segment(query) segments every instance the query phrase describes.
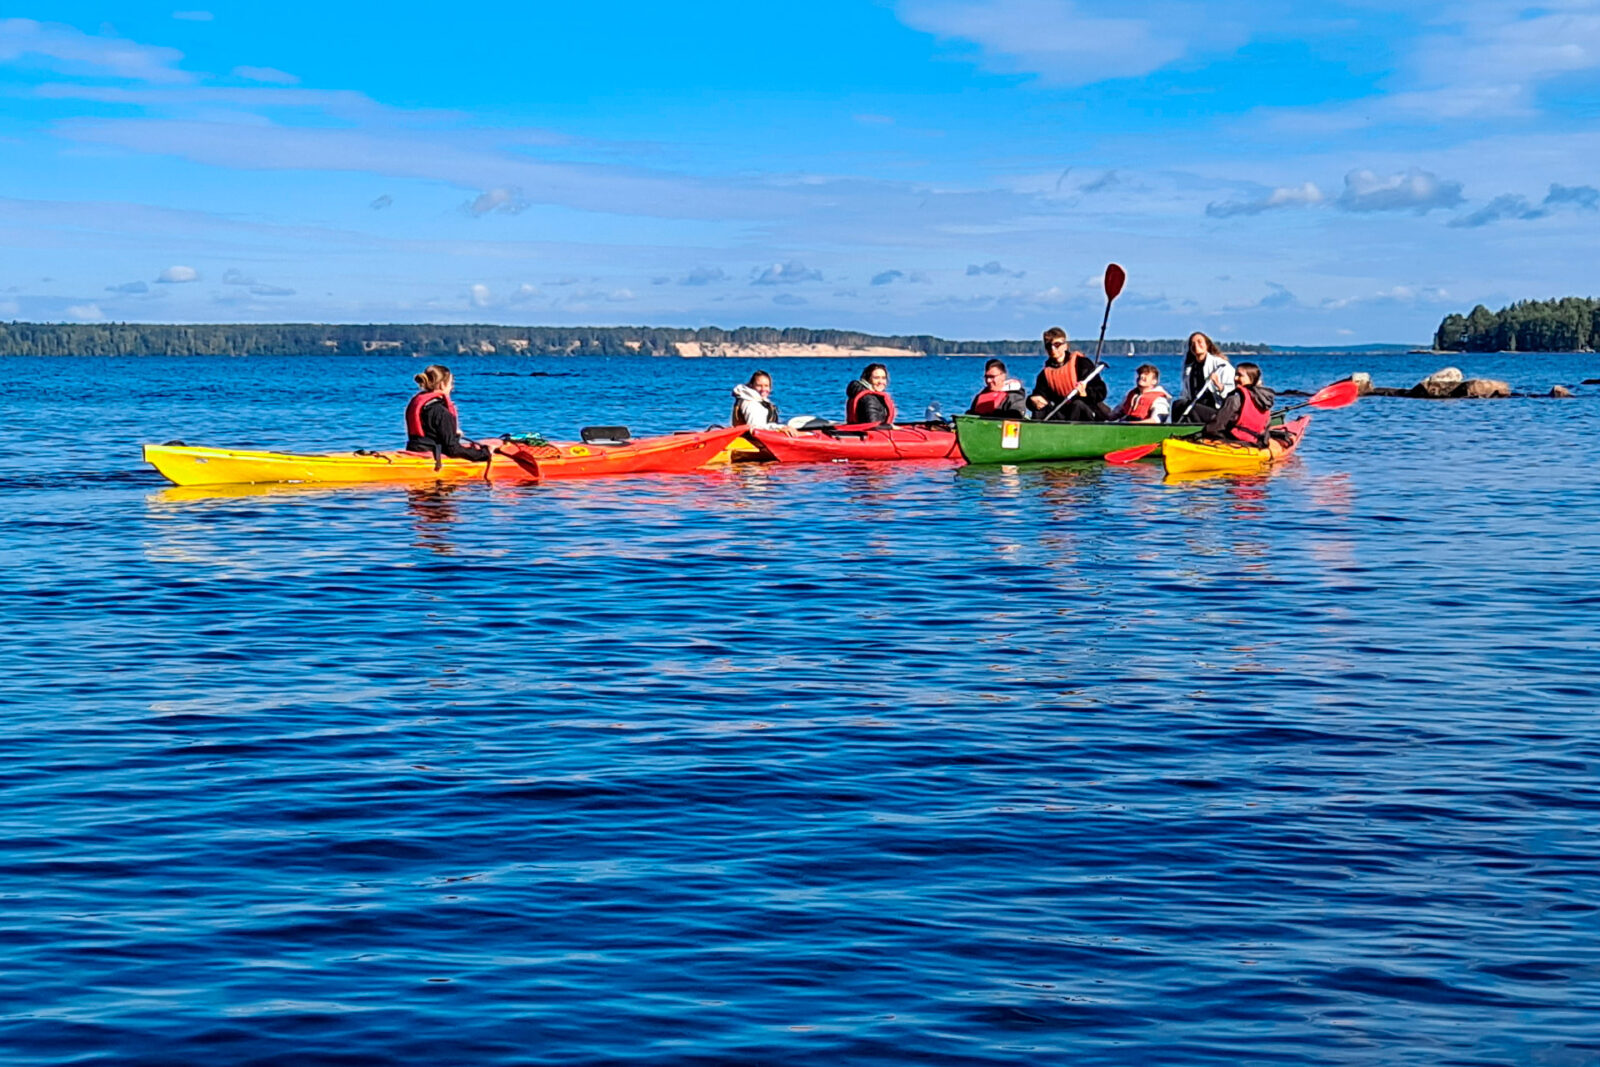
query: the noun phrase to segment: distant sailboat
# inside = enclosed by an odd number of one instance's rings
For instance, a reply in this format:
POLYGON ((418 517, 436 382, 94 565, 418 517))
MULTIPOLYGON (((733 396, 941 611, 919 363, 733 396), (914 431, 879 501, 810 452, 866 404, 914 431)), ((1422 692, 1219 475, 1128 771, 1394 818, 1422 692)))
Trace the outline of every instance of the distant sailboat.
POLYGON ((1128 342, 1126 355, 1130 357, 1136 355, 1134 346, 1132 342, 1128 342))

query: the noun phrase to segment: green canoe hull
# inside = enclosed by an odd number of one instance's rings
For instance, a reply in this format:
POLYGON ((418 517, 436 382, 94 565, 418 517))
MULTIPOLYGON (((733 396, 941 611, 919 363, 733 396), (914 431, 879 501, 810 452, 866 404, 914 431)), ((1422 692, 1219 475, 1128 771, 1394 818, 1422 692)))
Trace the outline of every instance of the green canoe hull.
POLYGON ((1199 425, 1042 422, 996 419, 962 415, 955 418, 957 436, 962 454, 970 464, 1007 464, 1046 461, 1102 459, 1106 453, 1142 445, 1156 444, 1170 437, 1191 435, 1199 432, 1199 425))

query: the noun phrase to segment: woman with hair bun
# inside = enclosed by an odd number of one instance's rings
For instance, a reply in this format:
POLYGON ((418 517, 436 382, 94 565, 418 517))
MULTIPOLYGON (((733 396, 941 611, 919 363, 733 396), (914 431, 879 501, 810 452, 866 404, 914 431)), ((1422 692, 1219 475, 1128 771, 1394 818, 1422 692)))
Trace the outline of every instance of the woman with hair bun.
POLYGON ((454 377, 446 366, 434 364, 414 376, 419 391, 410 399, 405 414, 407 438, 406 450, 433 454, 437 461, 440 456, 486 463, 491 458, 492 448, 461 439, 457 410, 451 398, 454 377))

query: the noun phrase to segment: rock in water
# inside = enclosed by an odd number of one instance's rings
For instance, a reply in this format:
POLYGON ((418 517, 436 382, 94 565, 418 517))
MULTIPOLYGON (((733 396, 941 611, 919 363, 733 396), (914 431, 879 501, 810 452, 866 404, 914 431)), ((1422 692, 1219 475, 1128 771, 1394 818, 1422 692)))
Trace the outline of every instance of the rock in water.
POLYGON ((1551 397, 1564 398, 1573 396, 1572 390, 1562 385, 1557 384, 1552 387, 1549 394, 1551 397))
POLYGON ((1508 397, 1513 394, 1509 383, 1503 381, 1488 379, 1471 379, 1462 383, 1452 395, 1473 398, 1489 398, 1508 397))
POLYGON ((1372 394, 1373 388, 1371 377, 1369 373, 1365 372, 1356 372, 1351 374, 1350 380, 1356 383, 1358 396, 1367 396, 1372 394))
POLYGON ((1457 389, 1463 384, 1464 376, 1458 368, 1446 367, 1425 378, 1412 388, 1412 394, 1419 397, 1444 398, 1455 394, 1457 389))

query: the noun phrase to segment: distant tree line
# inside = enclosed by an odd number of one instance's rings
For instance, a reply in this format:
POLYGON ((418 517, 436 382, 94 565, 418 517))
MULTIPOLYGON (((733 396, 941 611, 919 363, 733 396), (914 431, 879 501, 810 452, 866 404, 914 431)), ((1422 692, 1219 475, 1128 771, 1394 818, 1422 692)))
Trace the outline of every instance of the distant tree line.
POLYGON ((1493 313, 1480 303, 1468 315, 1452 314, 1445 317, 1435 334, 1434 347, 1441 350, 1460 351, 1590 351, 1600 339, 1600 299, 1568 297, 1549 301, 1520 301, 1493 313))
MULTIPOLYGON (((818 344, 845 347, 894 347, 936 355, 1026 355, 1040 352, 1038 340, 952 341, 928 335, 882 336, 849 331, 759 327, 682 329, 647 327, 528 327, 485 325, 393 325, 251 324, 183 325, 122 323, 67 324, 0 322, 0 356, 223 356, 393 353, 443 359, 465 353, 552 355, 674 355, 677 343, 726 344, 818 344)), ((1183 339, 1130 340, 1107 340, 1106 352, 1125 353, 1131 344, 1139 354, 1181 354, 1183 339)), ((1262 345, 1223 345, 1228 351, 1257 353, 1271 351, 1262 345)))

